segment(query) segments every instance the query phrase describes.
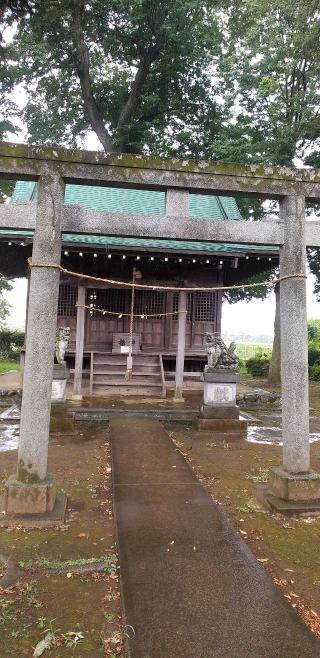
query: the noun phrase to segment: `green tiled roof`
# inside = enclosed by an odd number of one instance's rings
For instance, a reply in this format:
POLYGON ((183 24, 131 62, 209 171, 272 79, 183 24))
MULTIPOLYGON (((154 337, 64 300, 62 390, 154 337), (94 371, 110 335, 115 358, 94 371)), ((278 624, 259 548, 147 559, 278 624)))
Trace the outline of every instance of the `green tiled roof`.
MULTIPOLYGON (((148 238, 132 238, 96 235, 74 234, 62 233, 62 241, 66 243, 108 248, 123 247, 135 249, 152 249, 169 252, 181 252, 185 251, 189 252, 226 253, 246 253, 251 251, 258 252, 276 252, 279 250, 273 246, 247 245, 231 243, 216 243, 208 242, 168 240, 164 239, 148 238)), ((1 229, 0 235, 13 238, 18 237, 22 238, 25 237, 32 238, 34 231, 26 230, 17 230, 1 229)))
MULTIPOLYGON (((163 215, 165 211, 165 192, 114 188, 67 184, 65 188, 65 205, 76 204, 90 210, 117 212, 129 212, 138 214, 163 215)), ((241 215, 234 199, 229 197, 221 197, 210 195, 202 195, 190 194, 189 201, 190 216, 197 219, 212 219, 216 220, 231 219, 241 219, 241 215)), ((19 180, 16 184, 12 197, 12 202, 24 200, 34 200, 36 196, 36 184, 19 180)))

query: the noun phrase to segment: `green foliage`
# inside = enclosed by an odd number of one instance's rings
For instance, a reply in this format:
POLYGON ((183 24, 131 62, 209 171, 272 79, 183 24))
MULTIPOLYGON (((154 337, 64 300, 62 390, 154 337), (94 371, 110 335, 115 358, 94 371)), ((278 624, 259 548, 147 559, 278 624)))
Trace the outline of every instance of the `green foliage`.
POLYGON ((140 152, 145 149, 161 152, 170 134, 179 140, 180 133, 193 145, 197 145, 202 123, 211 125, 218 109, 214 100, 212 77, 208 69, 214 51, 219 45, 216 11, 222 4, 216 0, 177 0, 173 3, 169 0, 90 0, 86 3, 73 0, 49 0, 20 20, 17 35, 10 49, 10 67, 12 83, 20 80, 27 86, 32 85, 33 91, 24 112, 32 142, 53 142, 73 145, 91 128, 99 134, 99 120, 110 138, 113 150, 140 152), (87 78, 83 76, 84 67, 88 65, 87 78))
POLYGON ((294 157, 298 155, 303 158, 312 145, 316 145, 320 130, 318 118, 318 81, 320 69, 319 38, 320 34, 319 11, 319 0, 305 0, 295 3, 290 0, 235 0, 230 7, 228 28, 225 32, 224 51, 219 65, 224 82, 223 95, 238 106, 234 109, 237 115, 236 127, 245 152, 251 161, 282 165, 293 165, 294 157))
MULTIPOLYGON (((6 320, 10 313, 10 309, 11 307, 9 303, 2 297, 2 293, 6 291, 10 291, 12 288, 12 286, 8 280, 0 275, 0 331, 4 328, 6 320)), ((0 192, 0 202, 1 200, 1 190, 0 192)))
MULTIPOLYGON (((309 376, 310 380, 317 381, 319 381, 320 379, 320 362, 315 363, 313 364, 315 365, 309 366, 309 376)), ((319 360, 320 358, 320 350, 319 352, 319 360)))
POLYGON ((309 374, 309 378, 316 381, 320 380, 320 320, 313 319, 308 321, 308 354, 309 374))
POLYGON ((320 342, 320 320, 318 319, 310 319, 308 322, 308 341, 312 341, 316 340, 320 342))
POLYGON ((0 329, 0 359, 5 360, 17 360, 19 356, 20 349, 24 346, 24 332, 17 330, 12 330, 2 328, 4 329, 0 329))
MULTIPOLYGON (((270 293, 273 288, 272 283, 268 286, 263 285, 252 288, 242 289, 232 289, 224 292, 224 296, 228 301, 230 303, 236 303, 240 301, 244 300, 248 302, 255 298, 261 299, 265 299, 270 293)), ((244 284, 253 283, 258 283, 266 281, 270 281, 275 278, 276 274, 275 268, 267 272, 263 272, 256 275, 248 279, 242 281, 240 282, 244 284)))
POLYGON ((268 375, 270 363, 271 358, 269 353, 261 351, 263 350, 259 351, 252 357, 246 361, 247 371, 254 377, 267 377, 268 375))

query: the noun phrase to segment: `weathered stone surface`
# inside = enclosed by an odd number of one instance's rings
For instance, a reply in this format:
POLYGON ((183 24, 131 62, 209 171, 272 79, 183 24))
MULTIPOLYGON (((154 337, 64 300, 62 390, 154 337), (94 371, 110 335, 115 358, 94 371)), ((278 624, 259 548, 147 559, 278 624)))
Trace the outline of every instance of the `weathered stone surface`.
MULTIPOLYGON (((24 383, 21 410, 20 438, 19 445, 17 478, 22 481, 41 481, 46 478, 53 366, 55 342, 58 298, 60 273, 58 268, 33 267, 31 273, 27 328, 26 355, 24 373, 24 383)), ((61 219, 64 189, 63 181, 49 177, 41 178, 38 185, 37 223, 33 246, 33 264, 60 264, 61 252, 61 219)))
POLYGON ((236 405, 236 384, 230 383, 222 383, 208 382, 204 381, 204 405, 219 406, 236 405))
POLYGON ((298 500, 286 500, 272 494, 269 490, 267 485, 254 486, 254 491, 255 495, 259 502, 270 510, 288 517, 293 516, 307 515, 310 516, 320 516, 320 500, 306 500, 302 501, 298 500))
POLYGON ((182 216, 189 217, 189 190, 178 190, 170 188, 166 190, 166 215, 173 216, 182 216))
MULTIPOLYGON (((306 295, 306 280, 302 278, 290 278, 281 281, 280 286, 281 349, 282 411, 283 457, 283 469, 290 473, 308 472, 310 464, 309 433, 308 368, 308 347, 307 324, 306 295)), ((285 276, 298 273, 306 274, 305 211, 304 197, 299 196, 286 197, 280 204, 281 217, 285 220, 285 242, 280 251, 280 276, 285 276)))
POLYGON ((53 476, 48 475, 44 481, 36 483, 28 484, 23 483, 13 476, 8 479, 5 485, 5 512, 8 514, 42 514, 53 511, 56 497, 56 485, 53 476))
POLYGON ((54 404, 60 403, 64 403, 66 400, 66 390, 68 375, 68 371, 65 363, 57 363, 59 364, 54 364, 53 371, 52 390, 51 395, 51 399, 54 404))
POLYGON ((198 420, 198 429, 206 431, 229 432, 239 432, 243 436, 247 431, 248 422, 246 420, 232 419, 217 419, 201 418, 201 416, 198 420))
POLYGON ((129 154, 106 154, 99 152, 72 150, 54 147, 16 144, 1 142, 0 147, 0 170, 17 179, 22 176, 36 177, 43 173, 62 176, 68 182, 78 183, 82 181, 87 183, 104 182, 108 184, 116 183, 128 187, 139 186, 146 189, 162 188, 184 188, 190 191, 211 191, 215 193, 229 192, 247 196, 273 197, 278 198, 298 191, 311 199, 318 199, 320 195, 320 174, 315 170, 295 169, 258 165, 248 165, 229 163, 219 163, 197 162, 187 159, 181 160, 129 154))
POLYGON ((285 500, 298 501, 305 501, 320 500, 320 474, 313 471, 300 474, 292 474, 287 472, 280 468, 276 468, 271 471, 269 486, 269 490, 271 494, 285 500))
MULTIPOLYGON (((226 220, 222 222, 203 222, 188 218, 186 214, 175 214, 163 216, 151 215, 146 216, 127 213, 94 211, 88 210, 76 205, 68 205, 63 208, 62 228, 64 232, 71 232, 101 235, 120 235, 188 240, 233 242, 242 242, 250 244, 282 245, 284 238, 284 227, 283 222, 273 220, 269 222, 261 221, 254 222, 226 220)), ((16 204, 5 206, 0 204, 0 229, 11 228, 15 229, 22 228, 31 230, 35 228, 36 210, 34 202, 26 202, 25 214, 22 215, 20 210, 16 213, 16 204), (11 212, 4 211, 2 207, 11 207, 11 212)))
POLYGON ((240 375, 234 372, 217 370, 213 371, 212 370, 208 370, 203 372, 203 378, 205 382, 209 382, 236 383, 240 382, 240 375))
POLYGON ((236 344, 232 341, 228 348, 221 337, 220 333, 214 332, 205 332, 203 340, 203 346, 207 353, 208 362, 205 368, 205 372, 212 372, 221 371, 234 372, 239 365, 239 360, 235 353, 236 344))
POLYGON ((234 405, 230 406, 226 405, 222 407, 220 406, 216 406, 208 405, 204 404, 201 408, 201 417, 211 419, 231 419, 229 418, 238 419, 239 417, 239 407, 234 405))
MULTIPOLYGON (((51 511, 44 513, 34 514, 36 513, 26 514, 4 514, 0 515, 0 527, 23 528, 48 528, 60 526, 64 522, 67 500, 67 495, 63 492, 59 492, 56 497, 55 505, 51 511)), ((0 502, 0 509, 4 508, 4 503, 0 502)))

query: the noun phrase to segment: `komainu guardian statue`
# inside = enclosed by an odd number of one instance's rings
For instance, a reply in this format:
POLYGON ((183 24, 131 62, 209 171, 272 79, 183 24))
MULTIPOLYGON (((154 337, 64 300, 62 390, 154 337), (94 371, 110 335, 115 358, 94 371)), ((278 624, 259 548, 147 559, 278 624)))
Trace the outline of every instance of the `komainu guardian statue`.
POLYGON ((57 327, 56 333, 55 348, 55 358, 58 364, 65 364, 65 354, 69 343, 70 335, 70 327, 57 327))
POLYGON ((224 370, 235 371, 239 364, 239 360, 235 353, 236 346, 234 342, 230 343, 228 348, 218 333, 210 333, 206 332, 204 336, 204 347, 208 356, 208 363, 205 367, 205 371, 208 372, 216 370, 224 370))

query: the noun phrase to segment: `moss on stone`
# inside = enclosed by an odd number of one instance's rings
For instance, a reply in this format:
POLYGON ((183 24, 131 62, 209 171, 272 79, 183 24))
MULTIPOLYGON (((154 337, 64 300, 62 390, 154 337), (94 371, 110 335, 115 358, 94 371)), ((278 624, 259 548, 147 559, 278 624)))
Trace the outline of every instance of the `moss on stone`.
POLYGON ((42 481, 39 476, 35 473, 30 471, 26 465, 25 464, 23 459, 22 458, 18 460, 17 469, 17 479, 21 482, 25 483, 26 484, 40 484, 42 481))

